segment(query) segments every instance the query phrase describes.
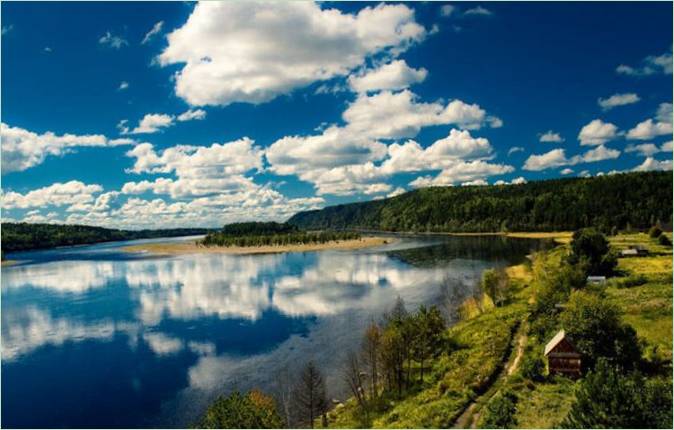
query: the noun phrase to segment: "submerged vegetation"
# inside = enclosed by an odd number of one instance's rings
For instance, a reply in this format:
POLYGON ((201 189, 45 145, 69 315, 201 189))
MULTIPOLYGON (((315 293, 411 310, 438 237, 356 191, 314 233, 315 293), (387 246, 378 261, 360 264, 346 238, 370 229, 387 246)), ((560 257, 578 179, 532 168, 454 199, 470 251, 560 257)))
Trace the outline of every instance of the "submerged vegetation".
POLYGON ((147 230, 122 230, 80 225, 37 224, 28 223, 2 223, 1 228, 2 253, 26 250, 99 243, 104 242, 153 238, 187 236, 204 234, 211 230, 203 228, 190 228, 147 230))
POLYGON ((473 186, 467 187, 436 187, 415 190, 395 197, 367 202, 339 205, 296 214, 287 222, 304 229, 368 229, 390 231, 445 232, 551 231, 567 231, 593 226, 605 233, 620 230, 645 229, 659 222, 670 222, 672 214, 672 171, 660 172, 636 172, 588 178, 574 178, 539 181, 516 185, 473 186))
POLYGON ((295 226, 286 223, 268 222, 244 222, 225 225, 222 230, 210 233, 197 243, 205 246, 240 247, 269 246, 280 246, 298 244, 312 244, 346 240, 355 240, 361 237, 359 233, 340 231, 342 232, 331 231, 309 232, 301 230, 295 226))

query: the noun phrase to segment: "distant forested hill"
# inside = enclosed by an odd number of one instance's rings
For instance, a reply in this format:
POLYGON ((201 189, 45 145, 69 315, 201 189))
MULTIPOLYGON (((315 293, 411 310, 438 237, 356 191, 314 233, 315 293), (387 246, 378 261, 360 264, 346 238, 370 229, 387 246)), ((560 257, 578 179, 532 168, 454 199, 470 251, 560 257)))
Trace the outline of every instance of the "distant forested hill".
POLYGON ((672 171, 662 172, 638 172, 587 178, 573 178, 538 181, 517 185, 447 187, 436 187, 421 189, 383 200, 334 206, 318 210, 297 213, 287 222, 305 229, 367 229, 393 231, 468 232, 573 230, 587 226, 595 226, 607 232, 614 228, 646 228, 658 222, 670 225, 672 218, 672 171))
POLYGON ((207 229, 190 228, 178 229, 148 230, 141 230, 135 231, 111 229, 89 226, 75 225, 38 224, 24 223, 1 223, 1 245, 3 253, 24 250, 96 243, 100 242, 165 237, 172 237, 205 234, 211 231, 207 229))

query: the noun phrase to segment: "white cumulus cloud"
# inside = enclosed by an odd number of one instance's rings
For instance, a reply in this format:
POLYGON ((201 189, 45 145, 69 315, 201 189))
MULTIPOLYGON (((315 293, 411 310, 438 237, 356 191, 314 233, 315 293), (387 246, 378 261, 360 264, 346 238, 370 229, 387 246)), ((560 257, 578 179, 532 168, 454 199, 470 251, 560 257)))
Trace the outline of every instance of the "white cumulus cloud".
POLYGON ((622 93, 620 94, 615 94, 605 99, 601 98, 598 99, 598 105, 604 110, 609 110, 615 107, 636 103, 641 100, 638 95, 634 93, 622 93))
POLYGON ((672 103, 661 103, 657 111, 655 120, 653 119, 648 119, 639 123, 633 128, 629 130, 626 137, 629 139, 638 140, 650 140, 658 136, 667 135, 672 135, 672 103))
POLYGON ((560 134, 551 130, 548 130, 548 131, 539 135, 539 141, 545 143, 560 143, 564 141, 560 134))
POLYGON ((614 124, 603 121, 599 119, 595 119, 583 127, 578 135, 578 139, 582 145, 601 145, 616 138, 618 135, 618 128, 614 124))
POLYGON ((644 58, 639 66, 631 66, 623 64, 619 65, 616 69, 616 73, 632 76, 647 76, 657 74, 672 74, 672 62, 673 62, 671 49, 670 51, 660 55, 652 55, 644 58))
POLYGON ((85 184, 77 180, 73 180, 65 183, 55 183, 49 186, 33 190, 24 194, 11 191, 2 194, 2 205, 4 209, 10 209, 17 208, 21 209, 32 208, 41 208, 47 206, 56 206, 71 205, 81 203, 89 203, 94 201, 94 194, 99 193, 104 190, 100 185, 94 184, 85 184))
POLYGON ((102 135, 81 135, 69 134, 57 135, 50 131, 42 134, 38 134, 19 127, 12 127, 2 122, 0 130, 2 138, 2 174, 13 172, 22 171, 42 163, 49 156, 58 156, 74 151, 80 147, 111 147, 123 145, 130 145, 135 142, 129 139, 109 139, 102 135))
POLYGON ((359 93, 371 91, 386 90, 397 90, 404 89, 413 84, 424 81, 428 73, 425 68, 416 69, 409 67, 404 60, 397 60, 373 70, 366 70, 362 73, 358 75, 353 75, 348 78, 349 85, 354 91, 359 93))
POLYGON ((185 24, 168 35, 168 45, 158 58, 161 65, 181 64, 182 68, 175 76, 175 93, 192 105, 227 105, 234 102, 263 103, 313 83, 346 75, 352 70, 363 65, 368 57, 384 52, 395 54, 402 52, 411 44, 422 40, 426 34, 425 29, 415 21, 413 9, 401 4, 393 5, 383 4, 365 7, 355 14, 344 13, 325 4, 308 2, 200 2, 195 7, 185 24))

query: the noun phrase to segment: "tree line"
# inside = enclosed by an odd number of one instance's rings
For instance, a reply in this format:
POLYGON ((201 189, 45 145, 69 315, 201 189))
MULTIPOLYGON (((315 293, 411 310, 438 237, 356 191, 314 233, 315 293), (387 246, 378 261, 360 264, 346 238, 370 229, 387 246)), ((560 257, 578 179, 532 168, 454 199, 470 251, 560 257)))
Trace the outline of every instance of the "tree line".
POLYGON ((1 223, 1 242, 3 254, 9 252, 57 247, 99 243, 100 242, 117 241, 164 237, 173 237, 205 234, 211 230, 203 228, 187 228, 146 230, 123 230, 81 225, 38 224, 30 223, 1 223))
POLYGON ((278 246, 300 244, 326 243, 331 241, 360 239, 360 234, 355 232, 339 231, 326 231, 314 232, 304 231, 295 226, 286 223, 268 222, 245 222, 225 225, 222 230, 208 234, 198 243, 204 246, 244 247, 259 246, 278 246))
MULTIPOLYGON (((444 336, 445 322, 438 307, 420 306, 416 312, 408 312, 402 299, 398 298, 393 308, 378 322, 372 321, 364 332, 360 348, 350 351, 345 355, 341 371, 341 377, 355 401, 364 427, 369 426, 370 414, 385 407, 390 399, 399 399, 421 386, 431 359, 447 349, 447 341, 444 336)), ((277 383, 272 396, 268 396, 254 389, 245 394, 236 391, 226 396, 221 396, 211 404, 197 426, 201 428, 312 428, 316 426, 327 427, 327 413, 332 406, 327 397, 325 377, 315 362, 310 360, 302 368, 298 374, 290 375, 286 370, 277 372, 277 383)))
POLYGON ((616 230, 645 229, 657 223, 670 224, 672 219, 672 171, 662 172, 637 172, 588 178, 574 178, 533 181, 526 184, 454 187, 436 187, 420 189, 387 199, 333 206, 318 210, 300 212, 289 219, 287 223, 306 229, 366 229, 413 232, 448 232, 545 231, 573 230, 593 226, 606 233, 616 230))

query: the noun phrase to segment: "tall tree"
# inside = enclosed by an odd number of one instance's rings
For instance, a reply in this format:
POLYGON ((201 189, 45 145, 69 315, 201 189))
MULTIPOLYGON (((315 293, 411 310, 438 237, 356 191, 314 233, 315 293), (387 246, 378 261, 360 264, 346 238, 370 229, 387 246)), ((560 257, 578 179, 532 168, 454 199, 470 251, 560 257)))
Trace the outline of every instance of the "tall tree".
POLYGON ((442 341, 442 336, 445 326, 442 316, 438 308, 434 306, 428 308, 422 304, 414 318, 415 335, 412 348, 416 359, 420 365, 420 382, 423 378, 426 360, 437 353, 440 349, 442 341))
POLYGON ((382 336, 381 329, 377 323, 371 322, 365 332, 362 348, 365 364, 368 368, 370 391, 370 398, 375 401, 378 396, 379 384, 378 377, 380 369, 379 363, 380 359, 381 339, 382 336))
POLYGON ((347 354, 343 372, 344 379, 358 404, 365 413, 366 419, 369 423, 369 409, 364 384, 364 378, 367 374, 362 369, 362 364, 357 353, 351 351, 347 354))
POLYGON ((309 361, 304 367, 300 375, 294 391, 294 396, 299 422, 311 428, 317 418, 327 411, 328 404, 324 379, 322 374, 313 361, 309 361))

